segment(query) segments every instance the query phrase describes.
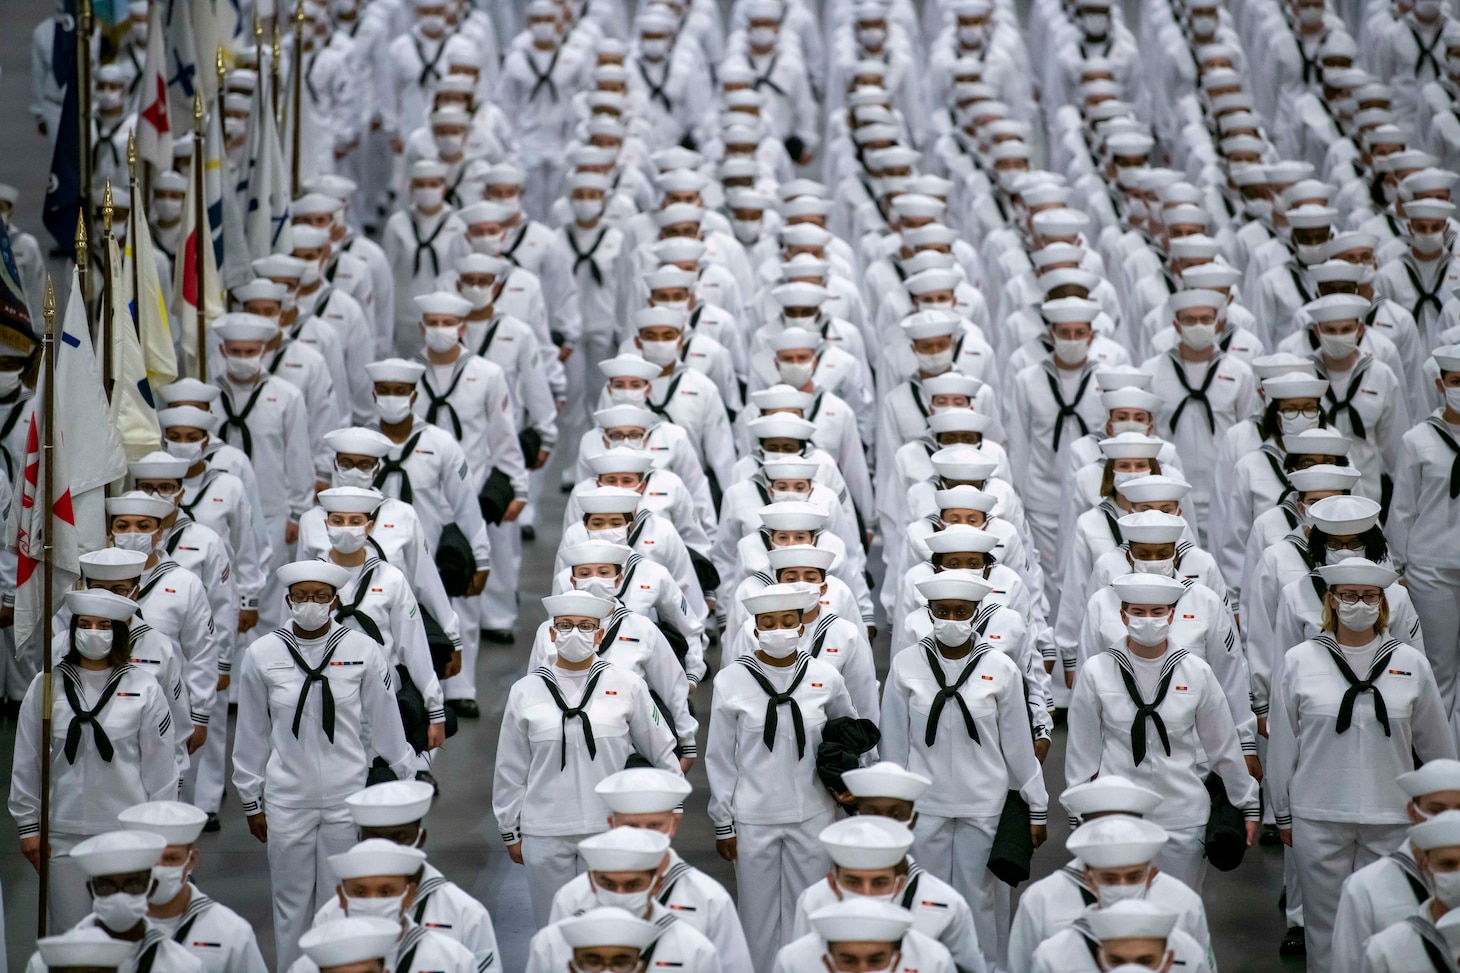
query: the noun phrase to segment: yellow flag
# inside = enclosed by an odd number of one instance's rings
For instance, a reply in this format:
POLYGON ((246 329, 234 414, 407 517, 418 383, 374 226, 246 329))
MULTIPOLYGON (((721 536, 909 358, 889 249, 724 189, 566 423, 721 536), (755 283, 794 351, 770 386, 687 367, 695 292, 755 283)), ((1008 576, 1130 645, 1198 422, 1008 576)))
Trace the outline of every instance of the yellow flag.
POLYGON ((127 296, 148 379, 154 389, 175 382, 178 377, 176 356, 167 308, 167 297, 158 273, 153 242, 145 224, 145 210, 139 207, 132 211, 133 226, 127 235, 127 249, 123 275, 123 289, 117 292, 127 296), (140 295, 131 293, 134 277, 140 295))
MULTIPOLYGON (((113 379, 110 414, 119 432, 129 461, 135 461, 148 453, 161 449, 161 431, 155 408, 151 384, 145 367, 142 349, 126 302, 115 299, 112 318, 111 366, 113 379)), ((120 297, 126 293, 123 283, 123 263, 115 239, 108 238, 107 245, 111 252, 112 293, 120 297)))

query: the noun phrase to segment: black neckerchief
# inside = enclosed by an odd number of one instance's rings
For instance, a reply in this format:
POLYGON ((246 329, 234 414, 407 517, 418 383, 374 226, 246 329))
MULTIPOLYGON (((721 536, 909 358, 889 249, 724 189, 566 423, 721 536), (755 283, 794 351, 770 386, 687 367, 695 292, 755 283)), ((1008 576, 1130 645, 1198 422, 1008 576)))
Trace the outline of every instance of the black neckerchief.
POLYGON ((194 888, 188 907, 182 916, 182 920, 172 937, 173 941, 180 944, 184 944, 187 937, 197 920, 205 912, 212 907, 214 903, 212 899, 194 888))
POLYGON ((586 262, 588 266, 589 272, 597 286, 602 287, 604 282, 601 270, 592 258, 610 228, 606 226, 599 231, 591 244, 586 250, 580 249, 575 238, 575 231, 570 227, 564 235, 574 255, 573 272, 576 275, 580 267, 586 262))
POLYGON ((1443 420, 1437 416, 1429 416, 1426 421, 1444 445, 1450 449, 1454 457, 1451 467, 1448 492, 1451 500, 1460 497, 1460 443, 1456 442, 1443 420))
POLYGON ((441 410, 446 410, 455 439, 460 442, 462 438, 463 428, 455 405, 449 401, 461 382, 471 358, 470 354, 461 354, 453 364, 453 370, 450 382, 444 392, 438 394, 432 386, 431 375, 433 366, 427 361, 429 367, 422 374, 420 383, 429 400, 425 417, 426 423, 440 425, 437 420, 441 410))
POLYGON ((1089 435, 1089 428, 1083 417, 1077 411, 1094 375, 1094 370, 1086 363, 1073 402, 1065 403, 1061 389, 1061 384, 1051 363, 1045 370, 1049 387, 1058 407, 1053 434, 1053 452, 1058 453, 1065 423, 1069 419, 1074 419, 1078 424, 1081 436, 1089 435))
POLYGON ((417 924, 421 923, 430 898, 439 889, 450 883, 444 876, 438 875, 424 879, 419 885, 414 902, 413 919, 417 924))
POLYGON ((1361 381, 1372 358, 1361 356, 1351 372, 1349 386, 1344 399, 1338 400, 1331 381, 1325 391, 1324 398, 1329 404, 1326 417, 1328 422, 1335 424, 1340 413, 1345 413, 1348 417, 1354 434, 1360 439, 1367 440, 1365 424, 1353 402, 1360 389, 1361 381))
POLYGON ((1166 653, 1154 699, 1148 704, 1142 697, 1134 676, 1133 666, 1123 650, 1112 650, 1126 690, 1136 708, 1131 730, 1131 742, 1134 765, 1139 766, 1143 761, 1147 752, 1146 723, 1148 718, 1153 725, 1167 756, 1171 756, 1171 745, 1164 721, 1159 712, 1159 708, 1164 701, 1173 678, 1175 668, 1187 655, 1185 650, 1173 648, 1166 653))
POLYGON ((668 82, 669 70, 669 62, 666 56, 664 64, 663 80, 656 84, 649 76, 642 58, 636 61, 636 66, 639 74, 647 88, 650 102, 658 101, 662 106, 665 113, 673 113, 672 101, 666 93, 665 88, 668 82))
POLYGON ((952 684, 948 683, 942 671, 934 639, 930 636, 921 643, 932 675, 939 688, 931 703, 924 735, 924 744, 930 748, 935 744, 938 726, 942 711, 949 701, 955 701, 961 713, 966 731, 974 743, 981 746, 981 739, 973 716, 959 690, 971 679, 980 661, 992 649, 985 643, 975 643, 965 665, 952 684))
POLYGON ((408 504, 413 502, 413 490, 411 480, 405 464, 413 454, 416 444, 425 431, 421 430, 414 433, 404 444, 399 458, 382 457, 382 464, 373 481, 374 488, 383 491, 385 481, 390 475, 399 474, 401 478, 401 485, 398 497, 401 501, 408 504))
POLYGON ((567 728, 570 719, 577 718, 580 722, 590 762, 595 760, 597 748, 590 719, 586 711, 602 674, 610 664, 597 659, 589 669, 589 675, 581 698, 577 706, 569 707, 552 671, 546 667, 541 667, 535 671, 543 681, 554 703, 561 712, 561 754, 560 771, 566 769, 567 755, 567 728))
POLYGON ((761 670, 761 665, 753 655, 741 656, 737 661, 743 665, 768 698, 763 735, 763 741, 768 751, 774 752, 779 707, 785 705, 789 707, 798 749, 798 761, 805 756, 806 736, 803 714, 793 694, 802 682, 809 667, 809 658, 803 656, 796 661, 793 677, 785 692, 778 692, 768 678, 761 670))
POLYGON ((441 76, 438 67, 447 46, 445 36, 440 40, 435 55, 429 59, 425 56, 425 50, 420 40, 415 35, 410 35, 419 60, 423 66, 417 78, 417 85, 424 89, 441 80, 441 76))
POLYGON ((1336 641, 1329 635, 1318 635, 1313 640, 1327 650, 1340 674, 1348 685, 1341 700, 1335 726, 1336 733, 1342 735, 1350 728, 1354 709, 1358 696, 1366 692, 1372 692, 1376 720, 1383 727, 1386 738, 1392 736, 1387 707, 1383 696, 1375 684, 1378 678, 1385 674, 1392 655, 1400 643, 1391 638, 1380 645, 1365 677, 1360 680, 1344 657, 1336 641))
POLYGON ((419 275, 423 253, 430 256, 433 277, 440 275, 440 259, 434 248, 434 242, 448 222, 450 212, 443 209, 438 222, 427 238, 422 240, 413 213, 408 213, 407 224, 410 228, 415 247, 413 257, 413 275, 419 275))
POLYGON ((304 673, 305 677, 296 705, 292 726, 293 736, 298 739, 304 710, 313 684, 319 682, 321 690, 322 712, 322 728, 329 742, 333 745, 335 729, 335 703, 330 681, 325 673, 339 644, 343 641, 348 630, 340 627, 327 636, 324 655, 318 667, 311 667, 300 652, 296 636, 288 628, 279 628, 275 633, 284 644, 296 666, 304 673))
MULTIPOLYGON (((1440 295, 1444 289, 1445 277, 1443 272, 1437 275, 1438 279, 1433 289, 1428 289, 1421 283, 1421 279, 1411 254, 1406 253, 1401 261, 1405 272, 1419 297, 1409 309, 1417 324, 1421 319, 1421 309, 1428 303, 1434 307, 1437 316, 1443 311, 1440 295)), ((1442 263, 1449 257, 1443 251, 1438 262, 1442 263)))
POLYGON ((535 101, 540 92, 545 86, 554 104, 558 104, 559 96, 556 84, 552 77, 557 65, 563 46, 561 42, 555 46, 545 70, 539 70, 530 50, 524 50, 524 60, 535 78, 527 97, 528 102, 535 101))
POLYGON ((247 421, 267 383, 261 380, 248 399, 240 412, 235 413, 232 404, 232 394, 231 389, 219 385, 224 394, 220 396, 219 401, 223 408, 225 416, 222 426, 225 442, 229 439, 229 431, 234 429, 238 430, 239 446, 248 457, 252 460, 253 439, 247 421))
POLYGON ((131 669, 130 663, 114 668, 99 694, 96 703, 89 709, 83 705, 80 695, 80 675, 74 664, 62 662, 56 667, 62 674, 62 685, 66 700, 73 712, 73 717, 67 729, 63 752, 69 764, 75 764, 84 726, 91 725, 94 744, 99 755, 104 762, 111 763, 114 755, 114 748, 99 719, 102 711, 115 694, 125 673, 131 669))
POLYGON ((376 559, 370 557, 365 564, 361 575, 358 581, 354 598, 347 605, 342 597, 340 607, 335 614, 335 620, 342 625, 352 619, 364 633, 380 645, 384 645, 383 635, 377 622, 360 607, 368 595, 375 570, 380 562, 376 559))
POLYGON ((1208 368, 1200 387, 1193 389, 1185 376, 1184 363, 1173 350, 1170 354, 1174 376, 1185 393, 1172 414, 1169 424, 1170 431, 1175 435, 1178 423, 1187 405, 1192 402, 1196 402, 1204 409, 1210 433, 1215 434, 1215 424, 1214 411, 1207 394, 1218 373, 1219 366, 1225 355, 1220 353, 1215 355, 1207 364, 1208 368))

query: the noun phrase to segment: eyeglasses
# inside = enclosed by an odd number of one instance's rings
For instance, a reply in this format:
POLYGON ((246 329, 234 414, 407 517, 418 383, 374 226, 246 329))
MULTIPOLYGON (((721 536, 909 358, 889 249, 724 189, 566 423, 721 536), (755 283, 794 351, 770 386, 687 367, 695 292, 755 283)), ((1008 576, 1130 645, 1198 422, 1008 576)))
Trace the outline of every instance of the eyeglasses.
POLYGON ((170 497, 181 493, 181 485, 171 482, 159 484, 147 483, 139 483, 138 488, 143 492, 149 495, 160 495, 164 497, 170 497))
POLYGON ((1300 416, 1312 419, 1315 419, 1319 417, 1321 410, 1315 406, 1303 408, 1289 407, 1280 409, 1279 414, 1284 417, 1290 419, 1294 419, 1300 416))
POLYGON ((152 883, 152 875, 148 873, 137 873, 124 876, 101 876, 90 879, 94 896, 101 897, 122 893, 130 895, 139 895, 147 893, 152 883))
POLYGON ((291 593, 289 597, 290 602, 294 604, 314 603, 319 604, 329 604, 334 600, 335 594, 328 592, 316 592, 316 593, 304 595, 295 595, 291 593))
POLYGON ((581 962, 571 962, 571 968, 578 973, 604 973, 609 970, 613 973, 633 973, 640 968, 639 960, 626 957, 617 958, 607 963, 595 957, 581 962))
POLYGON ((568 633, 576 629, 581 632, 591 634, 597 631, 599 627, 599 622, 585 622, 575 623, 565 620, 560 620, 553 623, 553 628, 560 633, 568 633))
POLYGON ((1362 594, 1353 591, 1334 592, 1335 597, 1342 603, 1352 605, 1361 601, 1368 606, 1374 606, 1379 605, 1384 596, 1384 592, 1371 592, 1362 594))
POLYGON ((342 471, 351 470, 359 470, 373 473, 379 462, 374 458, 368 458, 357 460, 352 460, 342 456, 337 456, 335 462, 336 468, 342 471))

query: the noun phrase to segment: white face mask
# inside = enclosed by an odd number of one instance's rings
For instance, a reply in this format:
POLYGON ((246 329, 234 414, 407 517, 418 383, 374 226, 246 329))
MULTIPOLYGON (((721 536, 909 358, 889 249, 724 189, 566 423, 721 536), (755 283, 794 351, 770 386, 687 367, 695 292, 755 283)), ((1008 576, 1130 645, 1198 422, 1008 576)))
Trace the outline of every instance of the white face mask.
MULTIPOLYGON (((1126 420, 1116 421, 1112 420, 1108 424, 1112 437, 1124 433, 1133 433, 1146 434, 1149 428, 1148 423, 1134 420, 1126 420)), ((1122 475, 1117 472, 1115 475, 1117 484, 1122 481, 1118 478, 1122 475)))
POLYGON ((591 223, 602 215, 605 203, 604 199, 582 199, 574 198, 569 200, 569 207, 576 221, 583 223, 591 223))
POLYGON ((1378 604, 1370 606, 1360 601, 1352 604, 1339 602, 1338 609, 1338 619, 1343 625, 1351 630, 1359 632, 1371 630, 1377 623, 1382 606, 1378 604))
POLYGON ((1272 201, 1264 198, 1244 199, 1243 204, 1244 211, 1252 218, 1265 221, 1271 219, 1272 209, 1272 201))
POLYGON ((595 652, 594 634, 581 631, 576 628, 568 632, 557 632, 553 647, 559 658, 570 663, 579 663, 589 658, 595 652))
POLYGON ((1133 573, 1140 574, 1155 574, 1170 577, 1174 576, 1175 558, 1169 558, 1150 560, 1132 559, 1132 564, 1133 573))
POLYGON ((446 159, 455 159, 462 154, 465 144, 465 136, 461 134, 440 134, 433 137, 439 156, 446 159))
POLYGON ((1436 898, 1447 906, 1452 906, 1460 902, 1460 871, 1451 871, 1449 872, 1434 872, 1431 876, 1432 886, 1436 898))
POLYGON ((423 329, 425 343, 428 349, 438 353, 447 351, 459 343, 460 338, 458 326, 427 326, 423 329))
POLYGON ((619 585, 619 579, 615 577, 611 578, 598 576, 574 579, 574 585, 576 590, 582 591, 604 599, 612 600, 616 595, 619 585))
POLYGON ((942 351, 930 354, 914 353, 919 368, 923 373, 931 375, 938 375, 948 370, 952 365, 954 357, 954 349, 950 347, 942 351))
POLYGON ((878 49, 885 42, 887 35, 886 28, 861 28, 857 30, 857 39, 864 49, 878 49))
POLYGON ((154 905, 163 905, 170 902, 178 896, 182 890, 186 881, 186 875, 185 866, 159 866, 153 868, 152 873, 156 886, 148 897, 148 901, 154 905))
POLYGON ((1325 258, 1326 245, 1300 244, 1294 244, 1295 256, 1300 263, 1307 266, 1322 262, 1325 258))
POLYGON ((805 494, 794 491, 784 490, 770 490, 771 503, 779 502, 804 501, 808 499, 809 494, 805 494))
POLYGON ((557 32, 555 23, 551 21, 538 21, 530 24, 530 31, 534 40, 540 43, 545 42, 552 42, 556 40, 557 32))
POLYGON ((504 247, 506 235, 504 231, 494 235, 469 235, 468 239, 473 251, 493 256, 499 256, 504 247))
POLYGON ((794 654, 799 646, 800 634, 797 630, 777 629, 757 633, 757 643, 760 650, 767 656, 774 659, 786 658, 794 654))
POLYGON ((642 38, 640 44, 640 51, 646 59, 655 61, 662 60, 668 51, 669 46, 667 38, 642 38))
POLYGON ((1143 882, 1138 884, 1126 885, 1095 885, 1096 894, 1102 908, 1108 908, 1117 902, 1143 899, 1147 889, 1147 884, 1143 882))
POLYGON ((329 525, 326 530, 331 547, 343 554, 352 554, 357 552, 365 546, 367 538, 366 527, 362 525, 352 526, 339 526, 329 525))
POLYGON ((21 371, 0 371, 0 398, 6 398, 16 393, 19 389, 21 385, 21 371))
POLYGON ((331 475, 331 482, 333 487, 349 487, 368 488, 373 486, 374 472, 355 469, 343 470, 335 467, 331 475))
POLYGON ((644 405, 648 400, 649 386, 637 389, 609 387, 608 392, 609 400, 614 405, 644 405))
POLYGON ((973 631, 973 623, 972 619, 964 620, 940 619, 934 617, 932 625, 933 636, 941 644, 952 647, 963 646, 971 638, 973 631))
POLYGON ((1305 415, 1301 413, 1289 417, 1279 413, 1278 420, 1280 430, 1284 437, 1293 436, 1318 426, 1318 418, 1305 415))
POLYGON ((492 296, 493 288, 489 286, 473 285, 462 285, 459 289, 460 296, 472 303, 473 310, 481 310, 489 306, 492 302, 492 296))
POLYGON ((601 889, 594 889, 595 899, 599 906, 621 908, 635 916, 642 916, 648 911, 650 893, 648 889, 642 891, 625 893, 613 892, 601 889))
POLYGON ((1217 334, 1217 324, 1193 324, 1182 326, 1180 330, 1180 342, 1187 347, 1200 352, 1216 344, 1217 334))
POLYGON ((1110 25, 1110 15, 1105 13, 1085 13, 1078 17, 1082 29, 1087 37, 1103 37, 1108 33, 1110 25))
POLYGON ((1195 15, 1190 18, 1190 26, 1194 36, 1200 38, 1210 37, 1216 32, 1218 24, 1218 17, 1211 15, 1195 15))
POLYGON ((1167 615, 1158 617, 1129 617, 1127 624, 1127 630, 1132 641, 1144 646, 1157 646, 1167 639, 1170 627, 1170 619, 1167 615))
POLYGON ((1433 21, 1440 14, 1442 7, 1440 0, 1415 0, 1413 11, 1417 19, 1426 22, 1433 21))
POLYGON ((77 628, 73 641, 76 649, 83 658, 94 661, 105 658, 110 653, 114 640, 113 632, 109 630, 89 629, 83 629, 77 628))
POLYGON ((957 29, 957 35, 960 43, 965 49, 982 47, 985 38, 984 27, 980 25, 960 25, 957 29))
POLYGON ((109 113, 122 106, 124 101, 124 93, 118 89, 96 89, 93 99, 95 107, 103 113, 109 113))
POLYGON ((1138 471, 1113 471, 1112 478, 1113 486, 1117 489, 1124 484, 1134 479, 1148 475, 1147 473, 1138 471))
POLYGON ((1454 412, 1460 413, 1460 387, 1451 387, 1447 386, 1444 391, 1444 395, 1447 407, 1454 412))
POLYGON ((771 27, 752 27, 747 32, 747 39, 753 47, 764 49, 774 45, 777 39, 778 33, 776 29, 771 27))
POLYGON ((187 460, 190 464, 195 463, 202 459, 204 443, 200 441, 194 442, 177 442, 168 440, 164 442, 167 452, 174 457, 187 460))
POLYGON ((315 631, 323 628, 328 625, 331 614, 331 606, 314 602, 305 602, 296 604, 291 602, 289 606, 294 621, 302 631, 315 631))
POLYGON ((756 243, 761 237, 762 220, 732 220, 732 231, 739 242, 747 246, 756 243))
POLYGON ((1089 341, 1082 339, 1064 339, 1056 338, 1053 342, 1053 352, 1056 359, 1063 364, 1072 366, 1082 363, 1087 359, 1090 345, 1089 341))
POLYGON ((680 345, 678 341, 645 341, 640 339, 641 353, 645 360, 662 367, 671 364, 677 359, 680 345))
POLYGON ((352 918, 377 918, 395 921, 400 918, 404 903, 404 895, 387 897, 369 898, 345 897, 347 915, 352 918))
POLYGON ((444 16, 435 14, 429 14, 417 17, 417 23, 422 34, 430 39, 438 37, 445 31, 446 21, 444 16))
POLYGON ((1417 233, 1411 232, 1409 236, 1412 246, 1417 252, 1426 256, 1437 255, 1444 247, 1444 232, 1424 233, 1417 233))
POLYGON ((587 531, 591 539, 621 545, 626 544, 628 537, 628 525, 587 531))
POLYGON ((414 206, 421 211, 433 211, 444 203, 445 187, 415 187, 410 190, 410 197, 414 206))
POLYGON ((1297 14, 1297 19, 1300 24, 1306 27, 1314 27, 1322 24, 1325 11, 1323 7, 1307 6, 1298 9, 1297 14))
POLYGON ((227 356, 225 360, 225 367, 229 377, 241 382, 251 381, 259 376, 262 370, 262 356, 244 357, 227 356))
POLYGON ((166 197, 154 198, 153 212, 160 223, 172 224, 181 218, 183 200, 166 197))
POLYGON ((777 360, 776 367, 781 377, 788 385, 800 390, 808 382, 812 380, 814 369, 814 363, 792 363, 777 360))
POLYGON ((104 927, 115 932, 126 932, 136 927, 146 916, 148 905, 148 896, 144 894, 132 895, 120 892, 111 895, 103 896, 94 896, 92 900, 93 911, 97 919, 104 927))
POLYGON ((1358 341, 1357 331, 1345 334, 1333 334, 1319 333, 1318 339, 1321 352, 1328 359, 1339 360, 1347 357, 1357 349, 1358 341))
POLYGON ((305 266, 302 271, 300 282, 301 287, 310 287, 320 281, 322 275, 321 266, 319 261, 309 261, 305 266))
POLYGON ((395 423, 402 422, 411 412, 411 398, 407 396, 376 396, 375 402, 377 411, 381 419, 388 423, 395 423))
POLYGON ((135 532, 113 534, 113 544, 117 549, 139 552, 146 554, 152 553, 154 545, 154 537, 153 533, 135 532))

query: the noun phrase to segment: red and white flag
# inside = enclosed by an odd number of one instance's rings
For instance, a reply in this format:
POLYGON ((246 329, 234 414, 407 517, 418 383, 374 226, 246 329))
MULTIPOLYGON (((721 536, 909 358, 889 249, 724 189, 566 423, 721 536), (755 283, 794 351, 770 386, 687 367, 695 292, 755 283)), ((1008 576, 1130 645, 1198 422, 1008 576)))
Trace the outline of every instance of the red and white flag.
POLYGON ((166 69, 167 63, 164 31, 162 20, 164 3, 152 3, 149 12, 148 39, 143 69, 143 76, 139 87, 140 103, 136 126, 138 160, 152 163, 155 173, 170 170, 173 165, 172 147, 174 138, 170 118, 166 69))
MULTIPOLYGON (((117 429, 110 416, 96 355, 92 347, 80 285, 73 270, 73 283, 63 323, 53 342, 56 386, 51 483, 46 483, 42 446, 47 439, 43 405, 38 405, 29 425, 21 488, 15 496, 7 540, 18 556, 15 607, 15 646, 23 647, 41 624, 44 607, 43 566, 49 536, 52 585, 58 607, 61 595, 80 577, 79 554, 105 546, 104 491, 106 484, 127 474, 126 458, 117 429)), ((46 383, 44 361, 36 392, 37 404, 45 401, 46 383)))

